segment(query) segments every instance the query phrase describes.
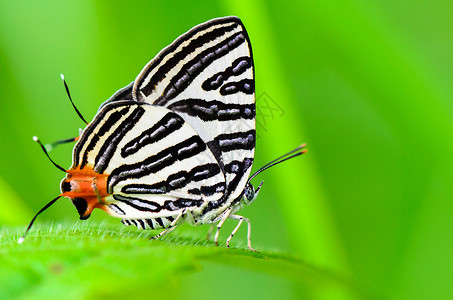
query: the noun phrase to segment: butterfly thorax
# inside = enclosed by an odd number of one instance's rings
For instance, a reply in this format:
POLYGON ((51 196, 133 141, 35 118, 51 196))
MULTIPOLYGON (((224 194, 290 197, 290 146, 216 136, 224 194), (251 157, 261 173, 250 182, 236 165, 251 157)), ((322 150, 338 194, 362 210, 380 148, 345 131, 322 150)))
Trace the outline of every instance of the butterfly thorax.
POLYGON ((85 166, 82 170, 78 167, 69 169, 66 176, 61 183, 61 195, 70 199, 76 207, 80 216, 80 219, 87 219, 94 208, 99 208, 106 210, 104 203, 104 198, 108 195, 107 188, 107 174, 100 174, 95 172, 92 168, 85 166))

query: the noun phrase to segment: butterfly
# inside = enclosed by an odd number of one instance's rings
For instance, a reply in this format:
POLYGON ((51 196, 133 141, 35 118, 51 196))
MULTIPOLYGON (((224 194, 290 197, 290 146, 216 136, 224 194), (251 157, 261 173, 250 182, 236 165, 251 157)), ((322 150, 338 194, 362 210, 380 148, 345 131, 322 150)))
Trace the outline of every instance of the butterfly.
MULTIPOLYGON (((238 220, 238 224, 226 241, 228 248, 232 237, 244 221, 248 224, 247 247, 252 250, 250 220, 235 213, 256 199, 263 182, 255 189, 250 180, 269 167, 306 152, 303 145, 267 164, 251 175, 256 140, 255 123, 255 87, 253 58, 249 37, 240 19, 236 17, 222 17, 200 24, 178 38, 148 63, 133 82, 119 90, 102 104, 91 122, 84 128, 79 137, 58 142, 76 141, 73 151, 72 165, 67 171, 52 161, 44 145, 36 138, 51 162, 67 174, 61 183, 61 194, 50 202, 34 216, 27 230, 27 234, 37 216, 61 197, 69 198, 76 208, 81 220, 88 219, 95 208, 102 209, 113 217, 121 218, 122 223, 144 229, 164 229, 153 238, 159 238, 184 222, 194 225, 218 223, 214 241, 218 244, 219 230, 228 218, 238 220)), ((84 119, 73 103, 66 83, 62 77, 70 100, 79 116, 84 119)))

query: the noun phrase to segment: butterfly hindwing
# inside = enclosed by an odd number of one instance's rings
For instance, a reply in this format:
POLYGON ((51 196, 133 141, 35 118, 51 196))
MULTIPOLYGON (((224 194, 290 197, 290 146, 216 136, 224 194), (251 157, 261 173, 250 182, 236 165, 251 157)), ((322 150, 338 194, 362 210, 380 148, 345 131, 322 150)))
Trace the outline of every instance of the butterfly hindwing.
POLYGON ((203 208, 208 202, 219 200, 224 194, 226 188, 225 177, 212 153, 191 126, 177 114, 168 109, 134 101, 115 101, 104 106, 93 121, 86 128, 74 149, 74 166, 92 169, 97 173, 108 175, 107 190, 109 195, 104 199, 112 215, 123 218, 144 218, 171 217, 177 215, 182 208, 189 207, 194 210, 203 208))
POLYGON ((170 109, 175 112, 191 125, 210 149, 226 176, 228 197, 224 201, 234 200, 241 195, 252 167, 255 145, 255 114, 254 71, 251 47, 247 33, 241 21, 235 17, 226 17, 209 21, 193 28, 160 52, 153 60, 148 63, 135 80, 132 93, 134 99, 170 109))

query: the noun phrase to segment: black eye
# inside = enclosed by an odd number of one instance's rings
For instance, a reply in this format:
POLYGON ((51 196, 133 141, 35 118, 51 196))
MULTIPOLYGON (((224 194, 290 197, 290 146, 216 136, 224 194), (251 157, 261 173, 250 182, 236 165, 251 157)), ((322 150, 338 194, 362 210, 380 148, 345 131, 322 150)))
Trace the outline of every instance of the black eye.
POLYGON ((63 193, 66 192, 70 192, 71 190, 71 184, 69 182, 65 181, 62 184, 61 188, 63 193))
POLYGON ((252 185, 250 184, 248 184, 244 191, 246 199, 250 201, 253 200, 254 196, 254 189, 252 185))

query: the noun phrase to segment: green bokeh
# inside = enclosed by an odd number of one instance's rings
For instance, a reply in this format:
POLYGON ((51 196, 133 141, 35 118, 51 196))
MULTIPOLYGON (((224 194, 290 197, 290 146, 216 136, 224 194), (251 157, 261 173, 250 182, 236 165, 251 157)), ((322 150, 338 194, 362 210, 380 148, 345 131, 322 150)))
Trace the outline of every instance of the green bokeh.
MULTIPOLYGON (((99 105, 119 88, 129 83, 155 54, 192 26, 213 18, 228 15, 238 15, 247 27, 254 51, 259 120, 255 168, 303 142, 309 143, 309 153, 289 163, 277 167, 257 178, 266 180, 259 199, 242 213, 252 220, 254 246, 260 249, 290 252, 318 267, 349 278, 371 292, 386 298, 427 299, 453 299, 453 237, 452 197, 453 107, 451 81, 453 70, 452 4, 447 1, 264 1, 255 0, 214 2, 142 1, 0 1, 0 137, 2 141, 0 176, 0 225, 22 225, 47 202, 59 193, 59 182, 63 175, 49 163, 31 138, 35 134, 46 142, 75 136, 83 125, 70 106, 58 74, 64 73, 79 109, 89 120, 95 114, 99 105)), ((244 298, 253 296, 262 284, 274 286, 277 292, 259 293, 274 298, 322 297, 326 299, 347 298, 341 291, 317 290, 316 286, 295 284, 290 278, 270 273, 258 273, 210 261, 200 271, 183 273, 173 286, 181 295, 199 282, 206 282, 201 295, 228 298, 228 288, 248 283, 251 288, 236 288, 244 298), (223 275, 229 280, 230 284, 214 279, 223 275)), ((61 201, 46 212, 40 220, 77 220, 77 213, 68 201, 61 201)), ((64 145, 51 153, 54 160, 67 168, 71 163, 71 145, 64 145)), ((92 219, 116 222, 100 211, 92 219)), ((235 241, 239 244, 246 238, 244 228, 235 241)))

